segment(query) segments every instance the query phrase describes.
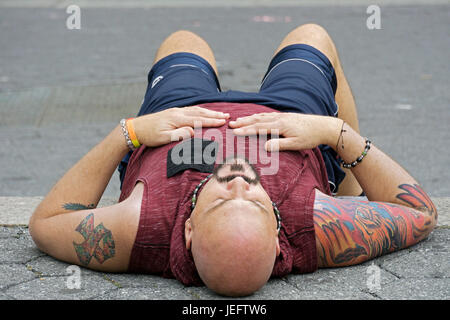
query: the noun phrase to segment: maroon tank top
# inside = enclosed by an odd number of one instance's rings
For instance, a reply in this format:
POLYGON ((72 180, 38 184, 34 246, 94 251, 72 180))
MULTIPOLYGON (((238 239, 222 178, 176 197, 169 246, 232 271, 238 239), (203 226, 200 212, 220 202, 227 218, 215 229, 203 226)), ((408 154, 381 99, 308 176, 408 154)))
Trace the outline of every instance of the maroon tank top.
MULTIPOLYGON (((138 229, 129 264, 128 272, 157 274, 167 278, 175 278, 186 285, 203 285, 197 272, 191 252, 186 249, 184 233, 185 221, 189 218, 191 211, 190 206, 194 188, 210 173, 189 169, 179 172, 168 178, 167 163, 169 150, 181 142, 174 142, 157 148, 142 147, 135 151, 129 161, 119 201, 126 199, 138 181, 143 182, 144 188, 138 229)), ((298 151, 285 151, 278 153, 279 167, 275 175, 261 174, 262 170, 268 170, 270 163, 252 163, 261 175, 260 182, 270 197, 277 205, 282 218, 282 225, 279 235, 281 253, 277 258, 271 276, 279 277, 292 273, 303 273, 312 272, 317 269, 317 256, 313 218, 313 208, 316 188, 322 192, 330 195, 326 169, 319 148, 297 152, 298 151)), ((279 112, 270 108, 254 104, 221 102, 200 105, 208 109, 230 113, 230 120, 262 112, 279 112)), ((218 149, 224 159, 228 156, 230 143, 234 146, 234 151, 244 150, 238 145, 244 139, 246 144, 245 155, 248 159, 251 148, 248 137, 227 136, 226 132, 231 132, 227 122, 223 127, 202 129, 203 139, 215 140, 214 134, 208 134, 213 129, 222 133, 223 142, 218 141, 219 145, 218 149)))

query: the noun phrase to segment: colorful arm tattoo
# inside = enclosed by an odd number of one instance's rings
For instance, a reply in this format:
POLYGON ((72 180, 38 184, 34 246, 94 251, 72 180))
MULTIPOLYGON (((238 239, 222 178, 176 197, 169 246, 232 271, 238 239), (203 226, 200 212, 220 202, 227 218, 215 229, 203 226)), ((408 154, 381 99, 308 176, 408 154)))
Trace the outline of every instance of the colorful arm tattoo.
POLYGON ((94 214, 92 213, 84 218, 75 230, 81 234, 85 240, 85 241, 79 244, 73 242, 76 253, 82 265, 88 266, 93 256, 99 263, 103 263, 107 259, 114 257, 115 253, 115 245, 111 231, 105 228, 102 223, 94 228, 94 214))
POLYGON ((316 235, 318 242, 319 266, 346 266, 360 263, 378 256, 410 246, 424 239, 432 230, 437 220, 437 212, 435 206, 420 186, 403 184, 398 187, 405 193, 399 193, 396 197, 404 202, 409 207, 396 204, 377 202, 372 202, 352 199, 339 199, 320 194, 316 197, 314 209, 314 219, 316 235))

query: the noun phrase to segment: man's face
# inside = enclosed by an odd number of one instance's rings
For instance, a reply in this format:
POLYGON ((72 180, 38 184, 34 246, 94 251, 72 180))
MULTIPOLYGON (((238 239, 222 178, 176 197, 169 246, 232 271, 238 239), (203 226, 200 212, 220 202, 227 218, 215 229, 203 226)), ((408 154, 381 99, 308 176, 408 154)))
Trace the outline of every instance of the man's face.
POLYGON ((260 178, 255 168, 244 159, 236 157, 227 160, 216 168, 211 178, 202 189, 198 197, 195 210, 195 220, 200 221, 206 219, 214 213, 221 214, 234 209, 244 208, 248 213, 259 214, 263 220, 274 220, 276 225, 276 219, 270 219, 275 217, 273 211, 272 204, 270 198, 260 183, 260 178))
POLYGON ((199 275, 208 287, 219 293, 232 294, 238 295, 253 292, 262 286, 270 277, 276 257, 280 252, 278 241, 277 223, 270 198, 260 183, 258 173, 248 162, 240 158, 234 158, 217 167, 211 178, 200 191, 195 208, 185 225, 186 247, 192 251, 199 275))

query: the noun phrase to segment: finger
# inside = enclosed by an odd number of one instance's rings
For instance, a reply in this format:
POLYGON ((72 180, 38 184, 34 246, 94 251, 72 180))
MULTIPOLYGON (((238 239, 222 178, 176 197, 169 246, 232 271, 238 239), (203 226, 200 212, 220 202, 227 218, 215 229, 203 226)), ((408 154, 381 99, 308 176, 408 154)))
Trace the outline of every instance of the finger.
POLYGON ((226 123, 226 119, 209 118, 205 117, 187 117, 178 125, 183 126, 189 126, 197 128, 200 127, 216 127, 224 125, 226 123))
POLYGON ((272 139, 268 140, 265 144, 265 150, 268 151, 273 152, 291 150, 298 150, 298 146, 297 148, 295 141, 296 142, 295 138, 282 138, 278 139, 272 139))
POLYGON ((238 118, 234 121, 230 121, 229 125, 233 128, 236 128, 249 125, 254 124, 258 122, 267 122, 274 121, 276 117, 277 113, 258 113, 260 114, 256 114, 249 116, 238 118))
POLYGON ((279 130, 276 124, 272 122, 268 122, 266 123, 257 123, 233 129, 233 133, 236 135, 249 135, 268 134, 280 134, 279 130))
POLYGON ((208 109, 196 106, 191 106, 193 107, 188 107, 184 108, 188 116, 198 116, 210 118, 221 118, 225 119, 229 118, 230 114, 219 111, 210 110, 208 109))

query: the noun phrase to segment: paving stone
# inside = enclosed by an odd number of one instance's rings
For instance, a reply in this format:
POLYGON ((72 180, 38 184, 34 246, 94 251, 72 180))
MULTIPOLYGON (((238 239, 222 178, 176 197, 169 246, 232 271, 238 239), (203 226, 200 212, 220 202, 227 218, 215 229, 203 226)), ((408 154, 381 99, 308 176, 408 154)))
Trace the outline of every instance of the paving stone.
POLYGON ((323 290, 322 289, 309 292, 304 292, 300 295, 299 299, 304 300, 375 300, 379 299, 372 295, 367 292, 365 292, 358 290, 353 290, 345 288, 340 288, 331 288, 323 290))
POLYGON ((0 300, 13 300, 13 298, 5 294, 0 292, 0 300))
POLYGON ((434 252, 429 249, 423 249, 421 250, 413 251, 409 254, 404 256, 400 259, 393 260, 382 264, 382 268, 402 278, 450 278, 450 256, 448 252, 434 252))
POLYGON ((37 277, 37 275, 28 269, 27 269, 25 265, 21 264, 0 264, 0 290, 4 289, 12 285, 31 280, 37 277))
MULTIPOLYGON (((450 237, 450 229, 440 228, 434 230, 428 239, 410 248, 381 257, 354 267, 321 269, 311 274, 290 275, 282 279, 273 279, 259 291, 248 299, 371 299, 401 296, 409 300, 410 293, 402 290, 403 285, 411 288, 420 287, 425 278, 436 286, 436 290, 427 287, 426 294, 428 298, 438 298, 446 296, 446 285, 449 273, 448 245, 450 237), (380 290, 369 290, 368 281, 371 275, 368 271, 372 265, 380 265, 380 290), (388 294, 384 288, 391 288, 388 294)), ((89 295, 82 289, 77 291, 67 289, 65 283, 68 277, 66 269, 71 265, 52 258, 36 249, 26 228, 19 227, 0 228, 0 288, 8 288, 3 293, 12 298, 28 299, 30 293, 37 292, 33 299, 40 299, 45 296, 54 299, 85 299, 89 298, 108 299, 128 299, 135 293, 137 298, 160 299, 178 298, 183 299, 226 299, 203 287, 183 287, 178 281, 171 279, 164 279, 157 276, 137 274, 103 273, 81 268, 81 279, 85 286, 92 285, 99 288, 106 286, 106 291, 98 290, 89 295), (42 280, 32 280, 39 276, 42 280), (42 290, 37 288, 44 286, 42 290)))
MULTIPOLYGON (((17 239, 24 235, 25 234, 29 236, 28 229, 27 227, 14 226, 14 227, 9 226, 9 227, 4 226, 0 226, 0 239, 13 237, 17 239)), ((2 216, 3 218, 3 213, 2 216)))
POLYGON ((416 278, 420 277, 437 278, 450 277, 450 254, 449 249, 450 237, 450 233, 448 229, 438 228, 431 233, 427 239, 415 245, 400 251, 377 258, 377 263, 384 269, 401 278, 416 278))
MULTIPOLYGON (((46 255, 45 256, 39 257, 27 263, 26 266, 42 276, 66 276, 72 274, 68 269, 72 265, 58 260, 50 256, 46 255)), ((104 273, 89 269, 77 266, 80 270, 81 277, 88 276, 103 276, 104 273)))
MULTIPOLYGON (((322 269, 310 274, 290 275, 282 279, 273 279, 259 291, 247 299, 373 299, 400 296, 409 300, 410 293, 401 288, 405 286, 412 288, 419 287, 423 281, 432 283, 425 293, 428 298, 440 298, 446 295, 446 284, 448 280, 448 246, 450 235, 450 229, 435 229, 428 239, 417 245, 373 260, 360 265, 346 268, 336 268, 322 269), (367 271, 374 265, 380 267, 380 290, 369 290, 368 283, 371 273, 367 271), (431 289, 434 284, 437 290, 431 289), (385 288, 390 288, 388 293, 385 288)), ((66 284, 68 276, 66 269, 71 265, 52 258, 35 248, 26 228, 19 228, 0 228, 0 288, 8 288, 2 293, 12 298, 27 299, 36 292, 33 299, 49 298, 54 299, 85 299, 89 298, 108 299, 130 299, 135 293, 137 298, 160 299, 216 299, 227 299, 214 293, 205 287, 185 287, 173 279, 166 279, 156 276, 140 274, 102 273, 80 267, 83 285, 96 288, 91 295, 84 290, 68 290, 66 284), (99 289, 106 286, 105 291, 99 289)))
POLYGON ((416 300, 450 300, 450 278, 440 279, 432 279, 420 278, 412 280, 410 279, 402 279, 393 283, 389 284, 385 286, 381 286, 381 290, 376 294, 383 299, 416 300))
POLYGON ((36 300, 82 300, 95 298, 108 292, 113 290, 117 290, 117 287, 112 283, 99 276, 81 278, 80 289, 72 289, 68 287, 66 277, 47 277, 39 278, 13 286, 6 290, 5 293, 13 298, 27 300, 31 299, 36 300))
POLYGON ((425 248, 434 252, 450 252, 450 245, 449 247, 450 240, 450 233, 448 232, 449 228, 441 228, 437 227, 426 239, 410 248, 414 250, 421 250, 425 248))
MULTIPOLYGON (((214 292, 210 290, 205 286, 188 286, 190 287, 185 287, 184 290, 190 294, 193 298, 193 299, 202 300, 231 300, 232 298, 219 295, 214 292)), ((271 279, 267 285, 270 285, 271 279)))
POLYGON ((157 288, 164 285, 171 284, 174 286, 179 286, 180 289, 184 287, 175 279, 168 279, 162 278, 158 276, 147 274, 120 273, 105 273, 105 276, 112 281, 114 281, 119 286, 123 288, 129 287, 132 288, 144 287, 157 288))
MULTIPOLYGON (((271 299, 282 300, 294 300, 300 298, 299 291, 293 286, 281 279, 271 279, 265 286, 255 293, 249 296, 240 298, 243 300, 252 299, 259 300, 271 299)), ((192 295, 198 299, 228 300, 230 298, 219 295, 210 290, 205 286, 201 287, 187 287, 186 290, 192 295)))
POLYGON ((176 286, 172 286, 171 284, 167 284, 163 287, 160 287, 157 289, 149 287, 127 288, 121 288, 95 298, 95 300, 165 300, 169 299, 182 300, 192 299, 192 296, 176 286))
POLYGON ((44 253, 37 249, 35 245, 31 239, 24 239, 4 238, 0 238, 0 261, 4 263, 24 263, 34 258, 45 255, 44 253))
POLYGON ((296 286, 303 296, 324 296, 320 291, 331 292, 337 296, 337 298, 348 295, 355 297, 361 295, 367 297, 363 292, 369 291, 368 283, 374 273, 374 269, 378 270, 381 284, 387 284, 398 280, 395 276, 378 267, 376 259, 363 264, 350 267, 340 268, 332 268, 320 269, 313 273, 298 275, 290 275, 286 277, 288 282, 296 286))
POLYGON ((327 288, 323 288, 323 290, 314 291, 309 289, 303 291, 289 281, 279 280, 274 280, 253 295, 245 299, 265 299, 288 300, 309 300, 326 299, 326 300, 333 299, 370 299, 371 296, 357 290, 351 291, 351 292, 347 290, 340 295, 341 290, 330 290, 327 288))
POLYGON ((438 221, 437 225, 440 226, 450 226, 450 201, 442 201, 438 198, 432 198, 432 200, 436 207, 438 212, 438 221))
POLYGON ((35 209, 39 204, 42 200, 42 197, 29 197, 25 198, 13 197, 1 197, 0 204, 1 223, 8 225, 28 225, 31 216, 35 209))

